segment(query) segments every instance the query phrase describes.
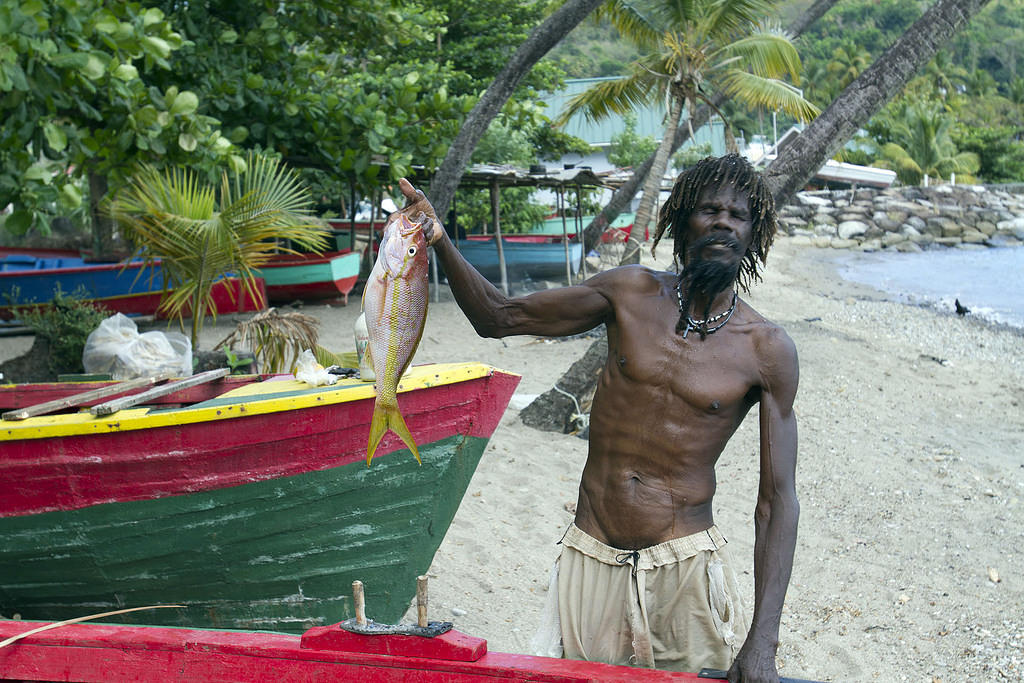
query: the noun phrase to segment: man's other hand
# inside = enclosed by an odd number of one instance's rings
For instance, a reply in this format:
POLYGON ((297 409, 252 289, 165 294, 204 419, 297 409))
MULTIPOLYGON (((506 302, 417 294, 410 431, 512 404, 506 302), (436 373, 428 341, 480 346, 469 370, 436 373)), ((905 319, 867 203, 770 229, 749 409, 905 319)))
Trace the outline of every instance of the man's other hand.
POLYGON ((733 683, 779 683, 780 678, 776 666, 774 648, 767 648, 760 650, 753 647, 748 647, 746 643, 741 649, 728 672, 728 682, 733 683))
POLYGON ((443 224, 438 220, 435 210, 422 191, 417 189, 405 178, 401 178, 398 183, 405 200, 405 205, 398 211, 389 216, 389 221, 395 219, 399 213, 406 215, 411 221, 423 223, 424 238, 429 246, 433 246, 444 234, 443 224))

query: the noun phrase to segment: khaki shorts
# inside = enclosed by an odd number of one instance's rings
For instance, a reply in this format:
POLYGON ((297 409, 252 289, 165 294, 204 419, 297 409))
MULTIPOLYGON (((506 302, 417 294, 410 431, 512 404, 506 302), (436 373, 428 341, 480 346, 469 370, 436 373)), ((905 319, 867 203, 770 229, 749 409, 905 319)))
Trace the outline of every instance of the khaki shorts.
POLYGON ((557 569, 557 612, 565 658, 683 671, 698 671, 704 667, 728 669, 746 637, 747 623, 725 546, 727 542, 715 526, 702 532, 635 551, 622 550, 605 545, 571 525, 563 541, 563 548, 557 569))

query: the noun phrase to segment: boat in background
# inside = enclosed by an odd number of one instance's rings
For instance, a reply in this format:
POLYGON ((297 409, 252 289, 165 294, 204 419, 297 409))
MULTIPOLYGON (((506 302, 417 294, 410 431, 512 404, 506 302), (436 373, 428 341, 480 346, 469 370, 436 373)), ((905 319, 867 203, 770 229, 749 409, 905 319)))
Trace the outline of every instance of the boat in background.
MULTIPOLYGON (((563 216, 552 215, 531 227, 528 234, 533 235, 545 235, 551 237, 560 237, 567 234, 570 239, 575 239, 580 226, 585 228, 594 220, 596 216, 585 216, 578 220, 574 217, 565 217, 564 233, 563 230, 563 216)), ((607 227, 601 237, 602 242, 619 241, 626 241, 631 235, 635 217, 634 213, 622 213, 607 227)), ((649 239, 645 230, 644 240, 649 239)))
POLYGON ((298 632, 352 616, 351 581, 367 580, 367 600, 382 620, 398 621, 413 597, 416 576, 426 572, 520 377, 477 363, 416 365, 401 379, 399 401, 424 463, 420 466, 396 435, 387 433, 370 468, 366 464, 366 447, 375 394, 373 384, 344 378, 332 386, 313 387, 290 376, 250 377, 249 381, 210 378, 206 392, 197 391, 198 375, 166 386, 145 393, 71 401, 84 387, 69 383, 61 396, 50 383, 34 393, 22 385, 0 386, 0 401, 7 406, 0 427, 0 567, 0 614, 20 613, 24 618, 60 620, 107 610, 171 602, 185 609, 135 613, 118 618, 131 623, 298 632), (33 415, 21 401, 33 394, 44 401, 63 400, 88 411, 33 415), (16 409, 2 395, 22 393, 16 409))
POLYGON ((319 254, 278 254, 271 257, 270 261, 260 267, 259 271, 266 284, 267 297, 271 303, 290 303, 296 300, 341 300, 347 306, 349 294, 354 287, 359 276, 361 253, 347 249, 319 254))
MULTIPOLYGON (((579 271, 582 258, 582 245, 578 242, 565 242, 560 239, 542 235, 502 235, 502 246, 509 283, 527 280, 566 280, 570 271, 574 277, 579 271)), ((458 248, 467 261, 489 280, 496 283, 502 281, 497 247, 494 236, 470 235, 458 241, 458 248)))
MULTIPOLYGON (((432 638, 414 635, 365 635, 343 631, 340 624, 311 629, 301 636, 272 633, 238 632, 113 625, 92 623, 68 625, 30 635, 0 649, 0 680, 75 681, 82 683, 262 683, 268 681, 342 681, 382 683, 481 683, 485 681, 532 681, 548 683, 621 683, 641 681, 647 683, 699 683, 710 679, 695 674, 487 651, 487 641, 452 630, 432 638)), ((0 621, 0 641, 43 625, 21 621, 0 621)), ((143 614, 154 614, 171 610, 154 610, 143 614)))
MULTIPOLYGON (((13 320, 15 308, 49 306, 58 290, 69 296, 84 294, 84 300, 127 315, 157 315, 163 294, 164 278, 158 263, 147 265, 140 260, 123 263, 87 263, 76 251, 8 248, 0 250, 0 320, 13 320)), ((228 277, 215 282, 212 292, 217 314, 250 312, 262 310, 266 305, 266 289, 262 278, 256 279, 254 297, 237 277, 228 277)))

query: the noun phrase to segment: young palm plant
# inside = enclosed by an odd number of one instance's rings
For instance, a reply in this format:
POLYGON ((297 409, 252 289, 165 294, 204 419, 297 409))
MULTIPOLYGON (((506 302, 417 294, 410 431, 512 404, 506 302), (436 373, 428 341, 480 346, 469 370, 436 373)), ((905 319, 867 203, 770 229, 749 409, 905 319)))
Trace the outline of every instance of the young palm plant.
POLYGON ((818 111, 786 78, 798 83, 801 62, 794 46, 782 29, 762 23, 772 7, 772 0, 719 0, 712 2, 665 0, 610 0, 597 11, 609 19, 623 37, 641 49, 642 55, 630 68, 630 74, 622 79, 602 82, 572 99, 555 123, 562 124, 578 112, 595 121, 662 100, 667 110, 661 142, 645 182, 634 224, 641 229, 653 219, 675 132, 685 111, 691 114, 701 102, 708 104, 726 123, 726 141, 733 152, 736 145, 726 118, 711 101, 713 93, 719 90, 747 106, 781 110, 802 118, 812 118, 818 111))
POLYGON ((191 315, 191 342, 196 349, 205 311, 216 317, 216 308, 211 293, 215 282, 231 273, 240 279, 247 294, 257 299, 255 284, 259 269, 275 251, 295 251, 280 245, 284 241, 318 253, 326 247, 326 229, 311 214, 312 201, 308 190, 300 185, 296 175, 272 158, 250 153, 245 170, 239 173, 222 173, 219 185, 204 182, 197 173, 176 167, 162 171, 145 165, 125 189, 116 195, 106 209, 144 261, 160 261, 166 291, 160 309, 184 328, 184 316, 191 315))

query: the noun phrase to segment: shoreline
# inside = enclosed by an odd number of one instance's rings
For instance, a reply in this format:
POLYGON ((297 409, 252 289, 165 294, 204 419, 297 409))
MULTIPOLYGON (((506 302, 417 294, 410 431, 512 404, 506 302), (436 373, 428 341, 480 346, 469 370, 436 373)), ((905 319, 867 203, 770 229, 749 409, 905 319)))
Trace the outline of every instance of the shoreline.
MULTIPOLYGON (((837 681, 1017 680, 1024 676, 1024 476, 1024 348, 1021 331, 992 328, 980 320, 889 300, 881 290, 844 280, 822 250, 801 246, 782 236, 770 252, 763 282, 753 285, 746 301, 789 332, 800 354, 801 378, 796 404, 800 439, 797 479, 802 512, 793 575, 783 613, 778 654, 781 675, 837 681)), ((507 408, 430 569, 430 619, 452 621, 460 631, 489 640, 489 650, 529 654, 529 641, 539 621, 558 541, 570 520, 588 444, 575 436, 538 431, 523 425, 516 407, 507 408)), ((547 390, 594 341, 589 337, 550 340, 531 337, 480 339, 443 286, 441 301, 431 303, 416 363, 476 360, 523 375, 511 406, 547 390)), ((743 421, 719 461, 715 521, 728 537, 748 615, 753 601, 753 514, 757 483, 757 409, 743 421)), ((322 320, 321 343, 335 352, 354 350, 352 326, 360 310, 355 296, 349 306, 305 305, 301 310, 322 320)), ((208 349, 232 330, 239 316, 227 315, 205 325, 200 346, 208 349)), ((31 337, 0 338, 0 360, 21 354, 31 345, 31 337)), ((643 265, 667 268, 670 249, 662 248, 656 261, 643 251, 643 265)))

